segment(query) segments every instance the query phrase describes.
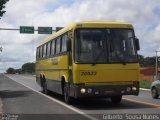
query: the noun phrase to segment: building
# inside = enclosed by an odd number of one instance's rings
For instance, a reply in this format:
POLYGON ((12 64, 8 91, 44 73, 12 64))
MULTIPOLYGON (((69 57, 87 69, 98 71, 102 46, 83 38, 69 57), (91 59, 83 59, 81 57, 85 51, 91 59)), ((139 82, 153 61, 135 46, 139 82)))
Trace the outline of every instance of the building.
MULTIPOLYGON (((140 68, 140 80, 145 80, 154 81, 155 75, 155 71, 156 73, 155 67, 142 67, 144 68, 140 68)), ((158 75, 160 79, 160 68, 158 68, 158 75)))

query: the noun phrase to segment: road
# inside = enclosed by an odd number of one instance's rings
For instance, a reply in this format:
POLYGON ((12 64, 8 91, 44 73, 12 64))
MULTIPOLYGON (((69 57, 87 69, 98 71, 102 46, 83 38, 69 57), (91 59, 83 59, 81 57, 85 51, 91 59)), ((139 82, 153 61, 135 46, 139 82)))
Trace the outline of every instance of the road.
MULTIPOLYGON (((3 108, 3 112, 5 113, 14 114, 18 114, 20 119, 25 119, 29 117, 31 118, 44 119, 44 120, 53 118, 61 120, 61 119, 65 119, 69 120, 73 119, 75 120, 80 119, 95 119, 99 120, 105 119, 104 115, 115 114, 117 115, 120 114, 126 115, 131 114, 151 114, 155 116, 154 120, 155 119, 160 119, 160 115, 156 116, 160 111, 160 99, 152 99, 150 92, 151 91, 141 90, 139 96, 125 96, 120 104, 118 105, 113 104, 109 99, 94 100, 76 101, 75 101, 73 105, 68 105, 64 103, 63 98, 62 96, 54 94, 52 94, 49 96, 45 95, 40 92, 40 88, 37 84, 35 80, 35 77, 30 75, 2 75, 1 73, 0 78, 0 94, 2 98, 3 108)), ((130 117, 134 119, 135 115, 130 117)))

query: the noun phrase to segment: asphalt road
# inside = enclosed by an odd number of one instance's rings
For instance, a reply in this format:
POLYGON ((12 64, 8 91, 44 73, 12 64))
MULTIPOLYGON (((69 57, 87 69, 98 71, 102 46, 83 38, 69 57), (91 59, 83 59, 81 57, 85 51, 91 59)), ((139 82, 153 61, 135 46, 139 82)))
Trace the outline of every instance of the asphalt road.
POLYGON ((158 117, 157 114, 160 114, 160 103, 160 99, 152 99, 150 92, 151 91, 141 90, 139 96, 124 96, 122 101, 120 104, 116 105, 112 103, 109 99, 94 100, 76 101, 75 101, 73 105, 68 105, 64 103, 63 98, 62 96, 54 94, 53 93, 49 96, 44 95, 40 92, 40 88, 37 84, 35 80, 35 77, 30 75, 2 75, 1 73, 0 78, 0 95, 2 99, 3 109, 3 113, 16 114, 14 115, 18 114, 20 119, 25 119, 28 117, 35 119, 36 118, 45 119, 52 119, 50 118, 59 119, 69 119, 67 120, 75 119, 73 120, 80 119, 109 119, 107 115, 114 114, 119 115, 123 115, 122 119, 133 119, 136 117, 140 117, 144 118, 141 116, 133 116, 133 114, 135 114, 142 115, 140 114, 147 115, 152 114, 151 119, 154 115, 154 119, 160 119, 160 115, 158 117), (125 116, 129 114, 130 116, 125 116))

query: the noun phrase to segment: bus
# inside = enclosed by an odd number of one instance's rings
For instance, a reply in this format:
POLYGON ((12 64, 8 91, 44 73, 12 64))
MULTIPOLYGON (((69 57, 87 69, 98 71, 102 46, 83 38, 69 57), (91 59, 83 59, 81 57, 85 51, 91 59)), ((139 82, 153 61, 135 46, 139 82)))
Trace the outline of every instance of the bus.
POLYGON ((110 98, 113 103, 120 103, 123 95, 139 95, 139 67, 137 51, 140 49, 139 42, 138 38, 135 35, 134 30, 132 25, 128 23, 118 22, 77 22, 73 23, 67 27, 60 30, 52 35, 48 38, 41 42, 38 46, 36 52, 36 82, 41 86, 43 94, 48 94, 49 91, 63 95, 65 103, 71 104, 73 98, 79 99, 92 98, 110 98))

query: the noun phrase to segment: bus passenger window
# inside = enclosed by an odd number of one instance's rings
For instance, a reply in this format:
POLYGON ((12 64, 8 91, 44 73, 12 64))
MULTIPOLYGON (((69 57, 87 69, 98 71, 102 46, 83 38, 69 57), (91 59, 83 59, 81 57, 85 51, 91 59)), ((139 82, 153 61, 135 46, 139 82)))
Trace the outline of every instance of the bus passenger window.
POLYGON ((46 43, 43 47, 43 58, 46 57, 46 43))
POLYGON ((51 44, 52 43, 48 42, 47 47, 47 57, 51 56, 50 55, 50 52, 51 48, 50 50, 51 44))
POLYGON ((61 38, 59 37, 56 41, 56 54, 59 54, 60 52, 60 44, 61 40, 60 42, 61 38))
POLYGON ((55 40, 54 40, 50 43, 52 43, 51 48, 51 55, 54 55, 55 53, 55 40))
POLYGON ((39 57, 39 48, 37 48, 36 55, 37 60, 39 57))
POLYGON ((40 58, 42 58, 43 54, 42 50, 43 52, 43 46, 41 46, 40 49, 40 58))
POLYGON ((61 52, 66 52, 67 48, 66 49, 67 36, 68 35, 64 35, 62 38, 62 47, 61 52))

